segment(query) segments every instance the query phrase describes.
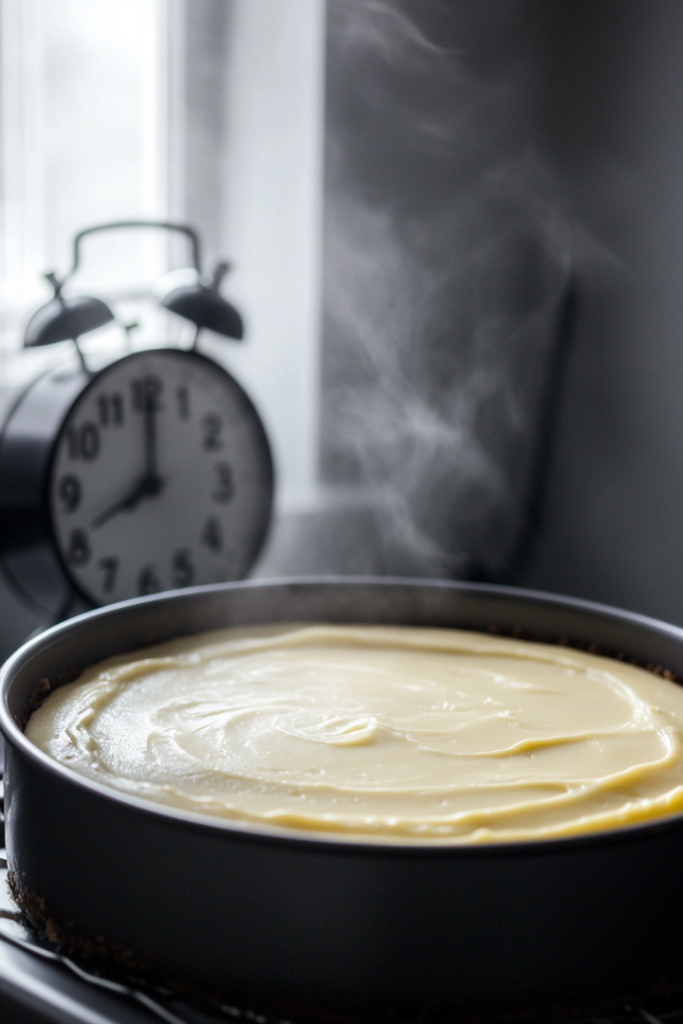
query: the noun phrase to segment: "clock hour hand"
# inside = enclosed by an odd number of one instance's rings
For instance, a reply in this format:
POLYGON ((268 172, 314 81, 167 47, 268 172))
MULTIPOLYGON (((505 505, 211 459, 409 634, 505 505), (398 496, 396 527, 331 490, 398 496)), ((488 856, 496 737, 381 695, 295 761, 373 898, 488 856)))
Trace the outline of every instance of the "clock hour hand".
POLYGON ((93 528, 98 528, 121 512, 133 510, 143 500, 148 497, 152 497, 160 493, 165 482, 158 476, 145 475, 134 487, 130 493, 107 508, 91 522, 93 528))

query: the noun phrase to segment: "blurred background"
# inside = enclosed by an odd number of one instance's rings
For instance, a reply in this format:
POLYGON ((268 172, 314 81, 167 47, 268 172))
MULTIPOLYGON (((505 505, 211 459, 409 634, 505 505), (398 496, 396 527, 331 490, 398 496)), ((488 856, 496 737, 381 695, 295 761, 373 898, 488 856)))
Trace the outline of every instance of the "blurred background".
MULTIPOLYGON (((269 432, 277 466, 276 510, 269 540, 253 572, 260 576, 329 572, 419 575, 507 581, 611 603, 683 624, 683 344, 683 131, 683 5, 672 0, 328 0, 0 0, 0 419, 34 377, 65 357, 67 344, 22 352, 22 330, 31 312, 50 297, 42 272, 68 268, 72 234, 89 224, 121 218, 174 218, 195 224, 203 234, 208 258, 234 261, 223 291, 246 319, 246 343, 229 348, 208 334, 203 349, 227 367, 251 394, 269 432)), ((149 302, 160 276, 187 261, 181 244, 135 234, 91 240, 73 290, 100 295, 139 322, 134 347, 187 343, 181 327, 149 302)), ((0 577, 0 656, 9 653, 42 620, 0 577)), ((112 353, 120 341, 105 328, 86 344, 112 353)))

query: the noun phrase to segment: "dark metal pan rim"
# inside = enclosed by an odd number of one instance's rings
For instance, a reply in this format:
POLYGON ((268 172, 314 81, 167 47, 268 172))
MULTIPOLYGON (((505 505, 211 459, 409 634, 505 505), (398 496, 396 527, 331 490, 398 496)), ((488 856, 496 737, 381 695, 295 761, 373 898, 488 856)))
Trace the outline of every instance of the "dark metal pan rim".
MULTIPOLYGON (((462 594, 499 596, 503 598, 513 598, 522 605, 540 603, 551 608, 572 610, 598 615, 603 619, 625 622, 683 641, 683 628, 643 614, 598 602, 527 588, 476 582, 410 577, 340 576, 329 575, 243 580, 226 583, 206 584, 125 600, 82 613, 43 631, 28 641, 0 667, 0 686, 11 666, 18 664, 38 645, 43 646, 48 638, 56 637, 81 625, 105 617, 114 617, 117 612, 127 612, 131 605, 142 607, 189 600, 195 595, 250 590, 263 590, 293 586, 299 587, 327 585, 339 588, 369 585, 379 588, 433 589, 452 590, 455 585, 462 594)), ((467 630, 473 627, 455 627, 467 630)), ((482 631, 487 625, 482 623, 482 631)))
MULTIPOLYGON (((379 587, 452 588, 451 581, 397 577, 352 577, 322 576, 242 581, 237 583, 204 585, 126 601, 84 613, 41 633, 21 647, 0 669, 0 730, 8 741, 31 761, 66 784, 97 794, 101 798, 192 832, 204 832, 218 836, 228 832, 235 841, 290 847, 312 847, 323 853, 420 859, 490 859, 559 854, 585 847, 630 844, 635 840, 646 841, 665 832, 683 830, 683 812, 617 828, 593 831, 565 837, 465 845, 423 839, 390 839, 377 842, 371 837, 301 830, 219 818, 166 805, 127 793, 81 775, 51 758, 29 741, 10 713, 7 702, 8 682, 25 662, 29 662, 35 650, 97 619, 128 612, 131 605, 146 606, 190 599, 193 594, 220 593, 224 591, 322 584, 339 587, 366 584, 379 587)), ((683 642, 683 629, 650 617, 593 602, 526 589, 470 582, 457 584, 460 593, 497 595, 527 604, 541 602, 547 607, 580 611, 639 626, 683 642)))

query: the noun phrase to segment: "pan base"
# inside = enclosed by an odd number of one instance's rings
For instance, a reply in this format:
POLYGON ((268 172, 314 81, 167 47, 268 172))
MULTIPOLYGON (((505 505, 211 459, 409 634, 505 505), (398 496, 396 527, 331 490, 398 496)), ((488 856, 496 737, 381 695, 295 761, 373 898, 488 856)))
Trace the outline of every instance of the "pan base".
POLYGON ((458 1005, 443 1000, 427 999, 418 1005, 360 1004, 341 1006, 289 997, 254 995, 223 986, 208 989, 166 972, 152 951, 143 956, 116 943, 109 943, 104 936, 86 936, 53 913, 45 900, 25 885, 10 871, 7 875, 7 885, 24 923, 42 943, 102 976, 147 991, 157 990, 202 1004, 211 1012, 224 1005, 233 1017, 236 1011, 253 1020, 256 1014, 264 1024, 421 1024, 534 1024, 551 1020, 556 1024, 592 1024, 592 1018, 598 1017, 601 1024, 624 1024, 632 1019, 633 1008, 655 1000, 667 1009, 674 1005, 679 1012, 683 997, 683 978, 658 978, 636 991, 602 994, 590 1000, 559 999, 502 1010, 458 1005))

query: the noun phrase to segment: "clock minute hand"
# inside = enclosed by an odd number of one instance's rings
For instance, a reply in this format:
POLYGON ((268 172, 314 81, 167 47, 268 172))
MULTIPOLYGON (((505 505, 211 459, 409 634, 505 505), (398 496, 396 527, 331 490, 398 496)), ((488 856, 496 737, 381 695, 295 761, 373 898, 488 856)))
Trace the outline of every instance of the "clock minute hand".
POLYGON ((129 494, 116 502, 95 518, 92 522, 92 528, 99 527, 121 512, 133 510, 143 499, 154 496, 160 493, 164 485, 164 479, 159 476, 157 467, 156 399, 152 389, 147 386, 144 402, 144 436, 145 458, 145 474, 137 483, 129 494))
POLYGON ((156 396, 148 380, 146 390, 144 406, 144 428, 146 476, 148 480, 158 480, 157 463, 157 434, 156 411, 156 396))

